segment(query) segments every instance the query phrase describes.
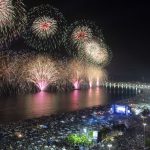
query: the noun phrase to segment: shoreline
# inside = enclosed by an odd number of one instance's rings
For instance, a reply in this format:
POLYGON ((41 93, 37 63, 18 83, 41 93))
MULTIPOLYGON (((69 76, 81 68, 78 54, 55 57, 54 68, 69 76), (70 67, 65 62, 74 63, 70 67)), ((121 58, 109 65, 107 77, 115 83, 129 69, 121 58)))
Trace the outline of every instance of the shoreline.
MULTIPOLYGON (((126 130, 120 138, 115 140, 114 148, 120 147, 118 143, 124 143, 124 146, 128 146, 128 143, 132 144, 134 147, 138 147, 142 148, 143 146, 142 140, 140 140, 142 136, 142 120, 140 116, 130 115, 117 114, 110 112, 111 104, 108 104, 104 106, 99 105, 78 110, 75 111, 59 113, 48 116, 44 116, 37 118, 22 120, 16 122, 12 122, 5 124, 0 124, 0 149, 13 149, 24 150, 29 149, 46 150, 44 149, 50 150, 54 149, 55 150, 74 150, 69 147, 65 140, 69 135, 74 134, 80 135, 81 134, 85 134, 84 131, 86 128, 90 133, 90 131, 95 132, 93 131, 100 132, 104 128, 108 128, 111 130, 115 132, 114 128, 116 124, 117 124, 121 121, 124 126, 128 125, 127 126, 126 130), (134 144, 128 140, 128 136, 134 140, 136 137, 136 141, 134 144), (138 133, 138 137, 133 133, 138 133), (126 142, 123 142, 125 137, 126 142), (133 131, 131 135, 131 131, 133 131), (134 135, 132 138, 132 134, 134 135)), ((97 150, 92 148, 96 146, 98 150, 101 145, 98 144, 94 145, 88 150, 97 150)), ((133 99, 133 97, 128 98, 123 100, 125 101, 133 99)), ((108 143, 104 143, 106 148, 108 143)), ((147 119, 147 124, 149 121, 147 119)))
POLYGON ((71 114, 75 114, 79 113, 83 111, 86 111, 91 110, 96 108, 96 109, 101 107, 103 109, 106 107, 110 107, 111 104, 107 104, 107 105, 102 106, 104 105, 97 105, 89 107, 83 108, 84 109, 71 110, 73 111, 60 112, 54 113, 50 115, 40 116, 42 117, 32 118, 27 119, 12 121, 7 121, 5 122, 4 120, 4 123, 0 123, 0 125, 10 124, 13 123, 17 123, 24 122, 32 120, 48 119, 54 117, 58 117, 62 115, 62 114, 66 115, 71 114))
MULTIPOLYGON (((105 105, 97 105, 89 107, 87 107, 75 110, 67 111, 53 113, 49 115, 46 115, 38 117, 29 118, 21 120, 4 121, 1 123, 0 124, 1 125, 2 125, 14 123, 21 122, 25 122, 29 120, 35 120, 47 118, 47 119, 53 117, 58 117, 62 114, 67 114, 71 113, 72 114, 77 114, 75 113, 80 112, 92 109, 99 108, 101 107, 102 109, 106 107, 110 107, 113 103, 112 102, 105 105)), ((115 104, 116 103, 121 104, 126 104, 127 99, 129 102, 131 98, 132 99, 133 99, 137 97, 138 96, 140 95, 137 95, 129 98, 127 98, 120 100, 116 100, 115 104)))

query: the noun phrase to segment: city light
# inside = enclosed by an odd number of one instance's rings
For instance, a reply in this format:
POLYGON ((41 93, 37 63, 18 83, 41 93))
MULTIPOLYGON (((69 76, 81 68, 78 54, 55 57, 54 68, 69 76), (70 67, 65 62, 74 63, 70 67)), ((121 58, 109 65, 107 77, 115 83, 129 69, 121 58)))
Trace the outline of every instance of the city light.
POLYGON ((110 150, 112 146, 112 145, 113 144, 109 144, 107 145, 109 149, 110 150))

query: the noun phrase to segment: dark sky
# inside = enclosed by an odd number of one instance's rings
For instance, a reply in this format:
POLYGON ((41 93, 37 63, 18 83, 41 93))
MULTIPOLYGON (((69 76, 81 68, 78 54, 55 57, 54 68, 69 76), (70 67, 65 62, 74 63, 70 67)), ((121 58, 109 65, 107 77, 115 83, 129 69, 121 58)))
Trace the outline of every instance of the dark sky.
POLYGON ((39 0, 23 0, 27 8, 28 9, 43 3, 47 3, 59 9, 70 23, 76 20, 82 19, 86 19, 94 21, 99 26, 100 26, 103 32, 106 42, 109 46, 113 53, 113 58, 111 62, 108 67, 109 77, 114 80, 127 81, 150 81, 150 72, 149 68, 150 64, 150 33, 150 4, 142 2, 131 2, 121 0, 120 2, 112 2, 104 0, 103 1, 99 0, 39 0))

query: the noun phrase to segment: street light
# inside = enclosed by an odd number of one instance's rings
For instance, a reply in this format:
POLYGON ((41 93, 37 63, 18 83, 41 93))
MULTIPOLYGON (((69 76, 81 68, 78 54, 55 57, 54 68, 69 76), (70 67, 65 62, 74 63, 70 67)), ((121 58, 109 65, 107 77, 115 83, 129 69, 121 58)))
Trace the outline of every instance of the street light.
POLYGON ((144 131, 144 150, 145 148, 145 144, 146 146, 145 139, 145 128, 147 124, 145 123, 143 123, 144 131))
POLYGON ((109 149, 110 150, 112 146, 112 145, 113 144, 109 144, 107 145, 109 149))

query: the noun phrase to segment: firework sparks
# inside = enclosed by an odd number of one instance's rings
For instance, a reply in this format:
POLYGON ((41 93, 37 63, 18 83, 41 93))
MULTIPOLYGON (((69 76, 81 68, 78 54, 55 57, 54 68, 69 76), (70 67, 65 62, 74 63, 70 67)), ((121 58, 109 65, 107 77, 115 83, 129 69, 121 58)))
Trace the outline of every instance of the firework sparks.
POLYGON ((0 94, 2 91, 2 94, 5 90, 9 93, 10 93, 14 90, 15 93, 19 93, 19 90, 21 90, 22 76, 22 72, 21 67, 22 69, 22 63, 23 59, 22 59, 15 53, 11 51, 1 51, 0 54, 0 76, 1 86, 4 88, 0 88, 0 94))
POLYGON ((75 89, 79 89, 80 87, 81 82, 84 80, 85 76, 85 67, 84 63, 78 60, 79 59, 76 59, 72 60, 69 64, 69 69, 70 79, 73 84, 75 89))
POLYGON ((49 37, 50 35, 53 36, 57 31, 57 26, 58 28, 57 23, 57 21, 52 18, 50 18, 43 16, 45 17, 38 18, 33 22, 32 29, 34 34, 40 38, 44 39, 45 38, 49 37))
POLYGON ((109 61, 110 57, 109 55, 110 55, 106 47, 102 41, 100 42, 99 42, 95 40, 91 40, 89 41, 84 43, 83 49, 82 52, 81 56, 82 55, 83 55, 82 58, 84 55, 87 60, 88 61, 94 64, 106 65, 109 61))
POLYGON ((59 10, 55 8, 48 5, 40 5, 42 6, 35 7, 29 11, 28 16, 28 21, 26 31, 23 36, 27 44, 32 47, 38 50, 48 51, 52 51, 61 45, 63 40, 63 35, 66 30, 66 25, 65 27, 66 22, 64 16, 63 18, 63 14, 58 11, 59 10))
POLYGON ((77 27, 74 29, 71 37, 72 41, 76 44, 76 43, 79 44, 84 42, 92 38, 92 33, 91 29, 86 26, 80 26, 78 27, 77 27))
POLYGON ((68 49, 68 51, 74 55, 78 55, 84 43, 85 42, 92 39, 95 36, 102 37, 102 35, 100 31, 97 26, 93 23, 89 21, 81 20, 83 21, 77 21, 71 24, 67 29, 67 31, 65 35, 65 41, 66 49, 68 49))
POLYGON ((87 69, 87 76, 89 83, 89 87, 92 88, 94 84, 97 86, 99 86, 104 82, 107 80, 107 74, 105 70, 104 69, 93 66, 88 66, 87 69))
POLYGON ((22 32, 24 31, 26 20, 26 12, 24 8, 24 6, 21 0, 14 0, 16 1, 8 0, 0 0, 0 36, 0 47, 4 47, 8 45, 13 39, 19 37, 22 32))
POLYGON ((27 65, 27 67, 25 67, 25 69, 27 72, 27 77, 26 77, 28 81, 32 82, 42 91, 46 89, 49 84, 53 84, 54 83, 58 80, 58 76, 59 74, 57 70, 54 62, 49 58, 45 56, 41 56, 37 55, 35 59, 30 61, 27 65))
POLYGON ((0 76, 1 80, 5 80, 3 81, 11 83, 15 78, 14 78, 16 74, 15 73, 15 68, 17 67, 17 63, 16 63, 15 59, 12 58, 9 52, 2 52, 4 51, 0 52, 0 76))
POLYGON ((2 29, 6 26, 10 26, 11 24, 12 19, 13 21, 13 16, 15 15, 14 10, 12 4, 13 3, 9 0, 0 0, 0 30, 4 31, 2 29))

